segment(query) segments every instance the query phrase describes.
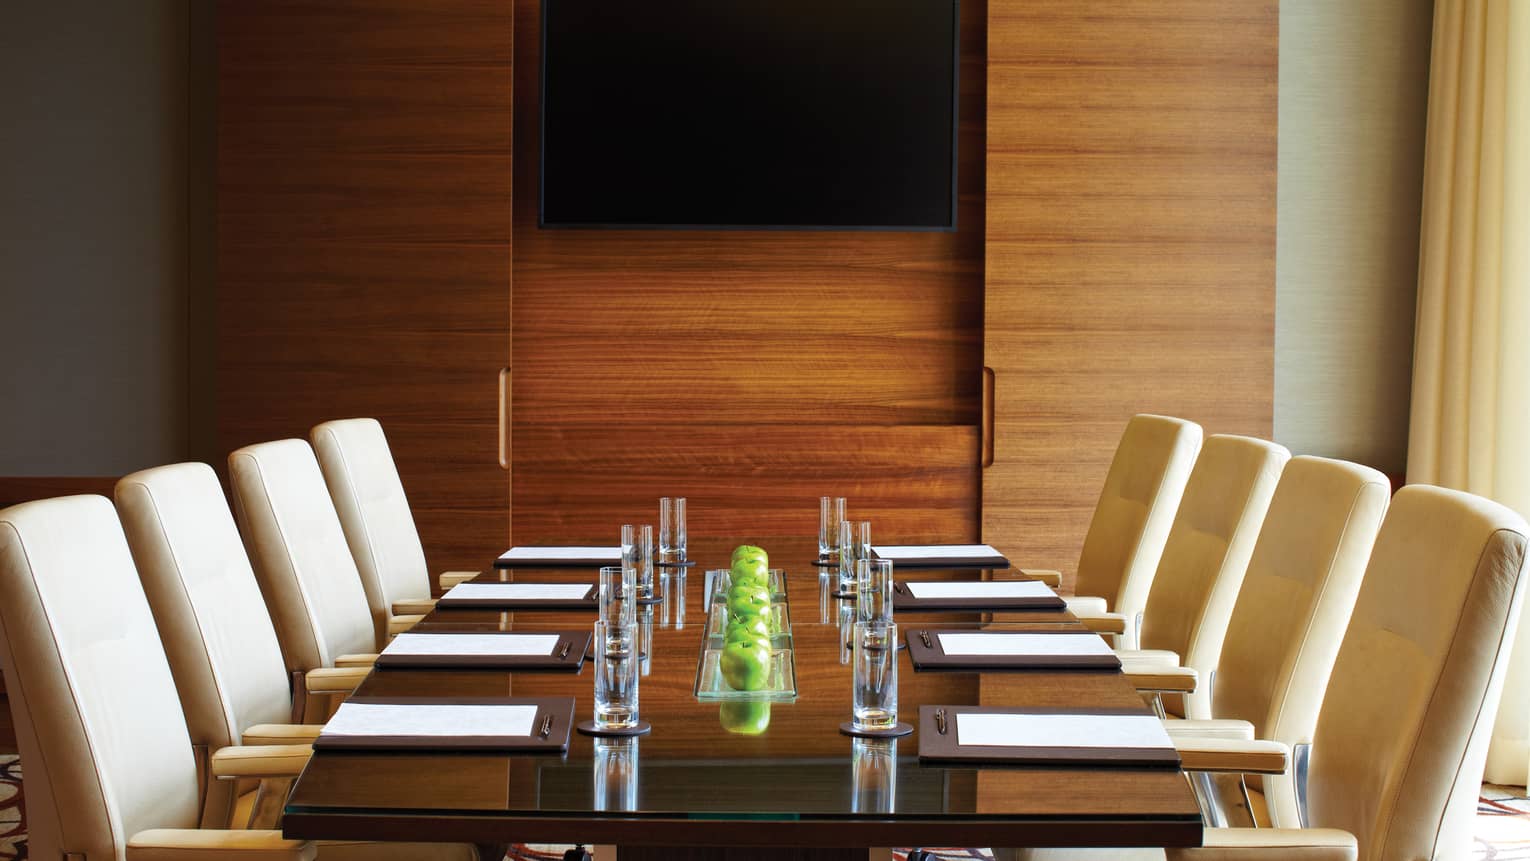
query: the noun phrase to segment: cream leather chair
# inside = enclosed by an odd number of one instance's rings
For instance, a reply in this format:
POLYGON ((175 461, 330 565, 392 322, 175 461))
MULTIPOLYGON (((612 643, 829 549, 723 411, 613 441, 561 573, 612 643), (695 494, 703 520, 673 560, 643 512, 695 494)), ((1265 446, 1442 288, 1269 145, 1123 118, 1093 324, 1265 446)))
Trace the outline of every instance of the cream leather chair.
POLYGON ((1120 650, 1124 668, 1130 675, 1145 665, 1185 666, 1195 671, 1193 689, 1163 694, 1160 701, 1172 717, 1211 718, 1211 688, 1205 681, 1213 677, 1230 617, 1271 500, 1290 454, 1283 446, 1250 437, 1215 434, 1205 440, 1186 485, 1145 604, 1139 636, 1142 650, 1120 650))
MULTIPOLYGON (((1190 421, 1142 413, 1129 420, 1105 480, 1080 555, 1074 589, 1076 596, 1068 599, 1069 609, 1090 619, 1091 629, 1118 634, 1118 646, 1137 648, 1136 621, 1141 614, 1179 503, 1202 441, 1202 429, 1190 421)), ((1023 573, 1059 586, 1061 578, 1056 570, 1022 569, 1023 573)))
MULTIPOLYGON (((282 839, 278 831, 198 830, 202 817, 198 767, 170 668, 115 511, 103 496, 76 496, 27 503, 0 511, 0 653, 25 772, 26 808, 31 858, 158 861, 246 857, 270 861, 314 858, 313 844, 282 839)), ((292 777, 307 759, 308 747, 217 751, 211 756, 217 773, 228 778, 292 777)))
MULTIPOLYGON (((425 557, 409 504, 382 428, 374 418, 361 418, 326 422, 315 427, 310 438, 362 579, 380 639, 407 629, 434 607, 425 557)), ((439 577, 442 590, 477 576, 479 572, 445 572, 439 577)))
POLYGON ((355 564, 314 454, 305 440, 292 439, 247 446, 228 456, 235 513, 289 672, 304 673, 327 667, 370 667, 381 645, 355 564))
MULTIPOLYGON (((1377 540, 1320 709, 1307 784, 1311 828, 1207 829, 1203 848, 1167 851, 1174 861, 1325 861, 1468 858, 1492 715, 1501 695, 1509 652, 1524 601, 1528 525, 1516 512, 1477 496, 1416 484, 1396 493, 1377 540)), ((1113 850, 1096 852, 1019 852, 1009 857, 1052 858, 1123 858, 1113 850)))
MULTIPOLYGON (((119 515, 175 678, 194 747, 201 759, 210 751, 241 744, 267 745, 312 742, 322 725, 290 725, 301 719, 303 696, 294 700, 275 633, 217 476, 205 463, 183 463, 136 472, 119 481, 114 491, 119 515)), ((203 822, 247 821, 253 811, 253 794, 238 794, 231 782, 210 783, 203 822)), ((292 682, 327 693, 354 687, 366 670, 316 670, 292 682)))

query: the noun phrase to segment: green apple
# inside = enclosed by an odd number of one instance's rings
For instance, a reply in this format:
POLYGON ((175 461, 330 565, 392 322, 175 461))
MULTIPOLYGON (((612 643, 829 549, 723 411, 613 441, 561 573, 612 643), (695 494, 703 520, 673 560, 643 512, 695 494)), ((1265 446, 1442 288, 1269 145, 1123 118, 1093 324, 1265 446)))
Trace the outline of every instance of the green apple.
POLYGON ((771 714, 771 703, 750 701, 730 701, 720 704, 719 718, 722 726, 728 732, 747 735, 757 735, 763 733, 769 726, 771 714))
POLYGON ((729 623, 725 632, 725 645, 735 642, 750 641, 761 639, 761 634, 749 627, 740 623, 729 623))
POLYGON ((735 615, 730 615, 730 620, 727 630, 731 630, 736 626, 746 629, 757 638, 763 640, 768 640, 771 634, 771 623, 765 614, 735 615))
POLYGON ((747 612, 758 614, 768 609, 771 603, 771 595, 768 587, 755 583, 742 583, 736 585, 730 590, 727 603, 730 612, 741 615, 747 612))
POLYGON ((727 684, 735 690, 754 691, 763 689, 767 682, 771 665, 771 650, 762 641, 736 641, 725 646, 720 659, 720 669, 727 684))
POLYGON ((755 557, 746 557, 733 562, 730 571, 730 578, 732 582, 737 582, 743 579, 752 578, 768 582, 769 576, 769 566, 766 560, 755 557))
POLYGON ((734 549, 731 559, 734 563, 743 558, 757 558, 766 562, 768 567, 768 555, 765 550, 759 547, 751 545, 742 545, 734 549))

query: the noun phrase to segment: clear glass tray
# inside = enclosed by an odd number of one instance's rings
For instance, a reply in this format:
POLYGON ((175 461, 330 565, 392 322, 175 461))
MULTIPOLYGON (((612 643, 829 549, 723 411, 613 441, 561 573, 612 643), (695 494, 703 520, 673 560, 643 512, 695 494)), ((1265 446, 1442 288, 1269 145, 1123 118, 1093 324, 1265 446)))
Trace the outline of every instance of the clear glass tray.
MULTIPOLYGON (((752 691, 737 690, 728 685, 721 672, 720 663, 725 641, 727 623, 726 590, 714 597, 709 610, 697 667, 694 692, 698 699, 704 701, 718 701, 737 700, 763 702, 792 702, 797 698, 797 690, 789 605, 786 601, 783 576, 779 593, 768 612, 772 622, 771 647, 771 662, 764 688, 752 691)), ((772 586, 776 585, 776 577, 773 571, 772 586)))

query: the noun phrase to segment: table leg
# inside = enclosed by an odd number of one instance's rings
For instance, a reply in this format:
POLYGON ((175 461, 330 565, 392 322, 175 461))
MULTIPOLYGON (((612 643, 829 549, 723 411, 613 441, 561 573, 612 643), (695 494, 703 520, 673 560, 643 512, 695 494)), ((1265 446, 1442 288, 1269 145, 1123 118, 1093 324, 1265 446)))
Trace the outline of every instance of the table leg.
POLYGON ((475 844, 475 848, 479 861, 503 861, 508 851, 508 844, 475 844))

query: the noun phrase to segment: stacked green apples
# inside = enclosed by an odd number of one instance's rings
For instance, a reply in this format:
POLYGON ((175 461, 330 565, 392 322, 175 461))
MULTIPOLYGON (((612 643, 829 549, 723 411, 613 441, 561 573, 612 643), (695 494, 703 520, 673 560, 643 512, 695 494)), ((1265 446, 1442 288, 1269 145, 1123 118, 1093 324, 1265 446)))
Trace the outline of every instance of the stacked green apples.
POLYGON ((770 588, 768 554, 761 547, 742 545, 734 549, 729 579, 731 584, 727 599, 728 622, 725 631, 725 645, 720 660, 720 669, 727 684, 735 690, 756 691, 764 688, 768 680, 772 653, 770 638, 773 632, 772 595, 770 588))

